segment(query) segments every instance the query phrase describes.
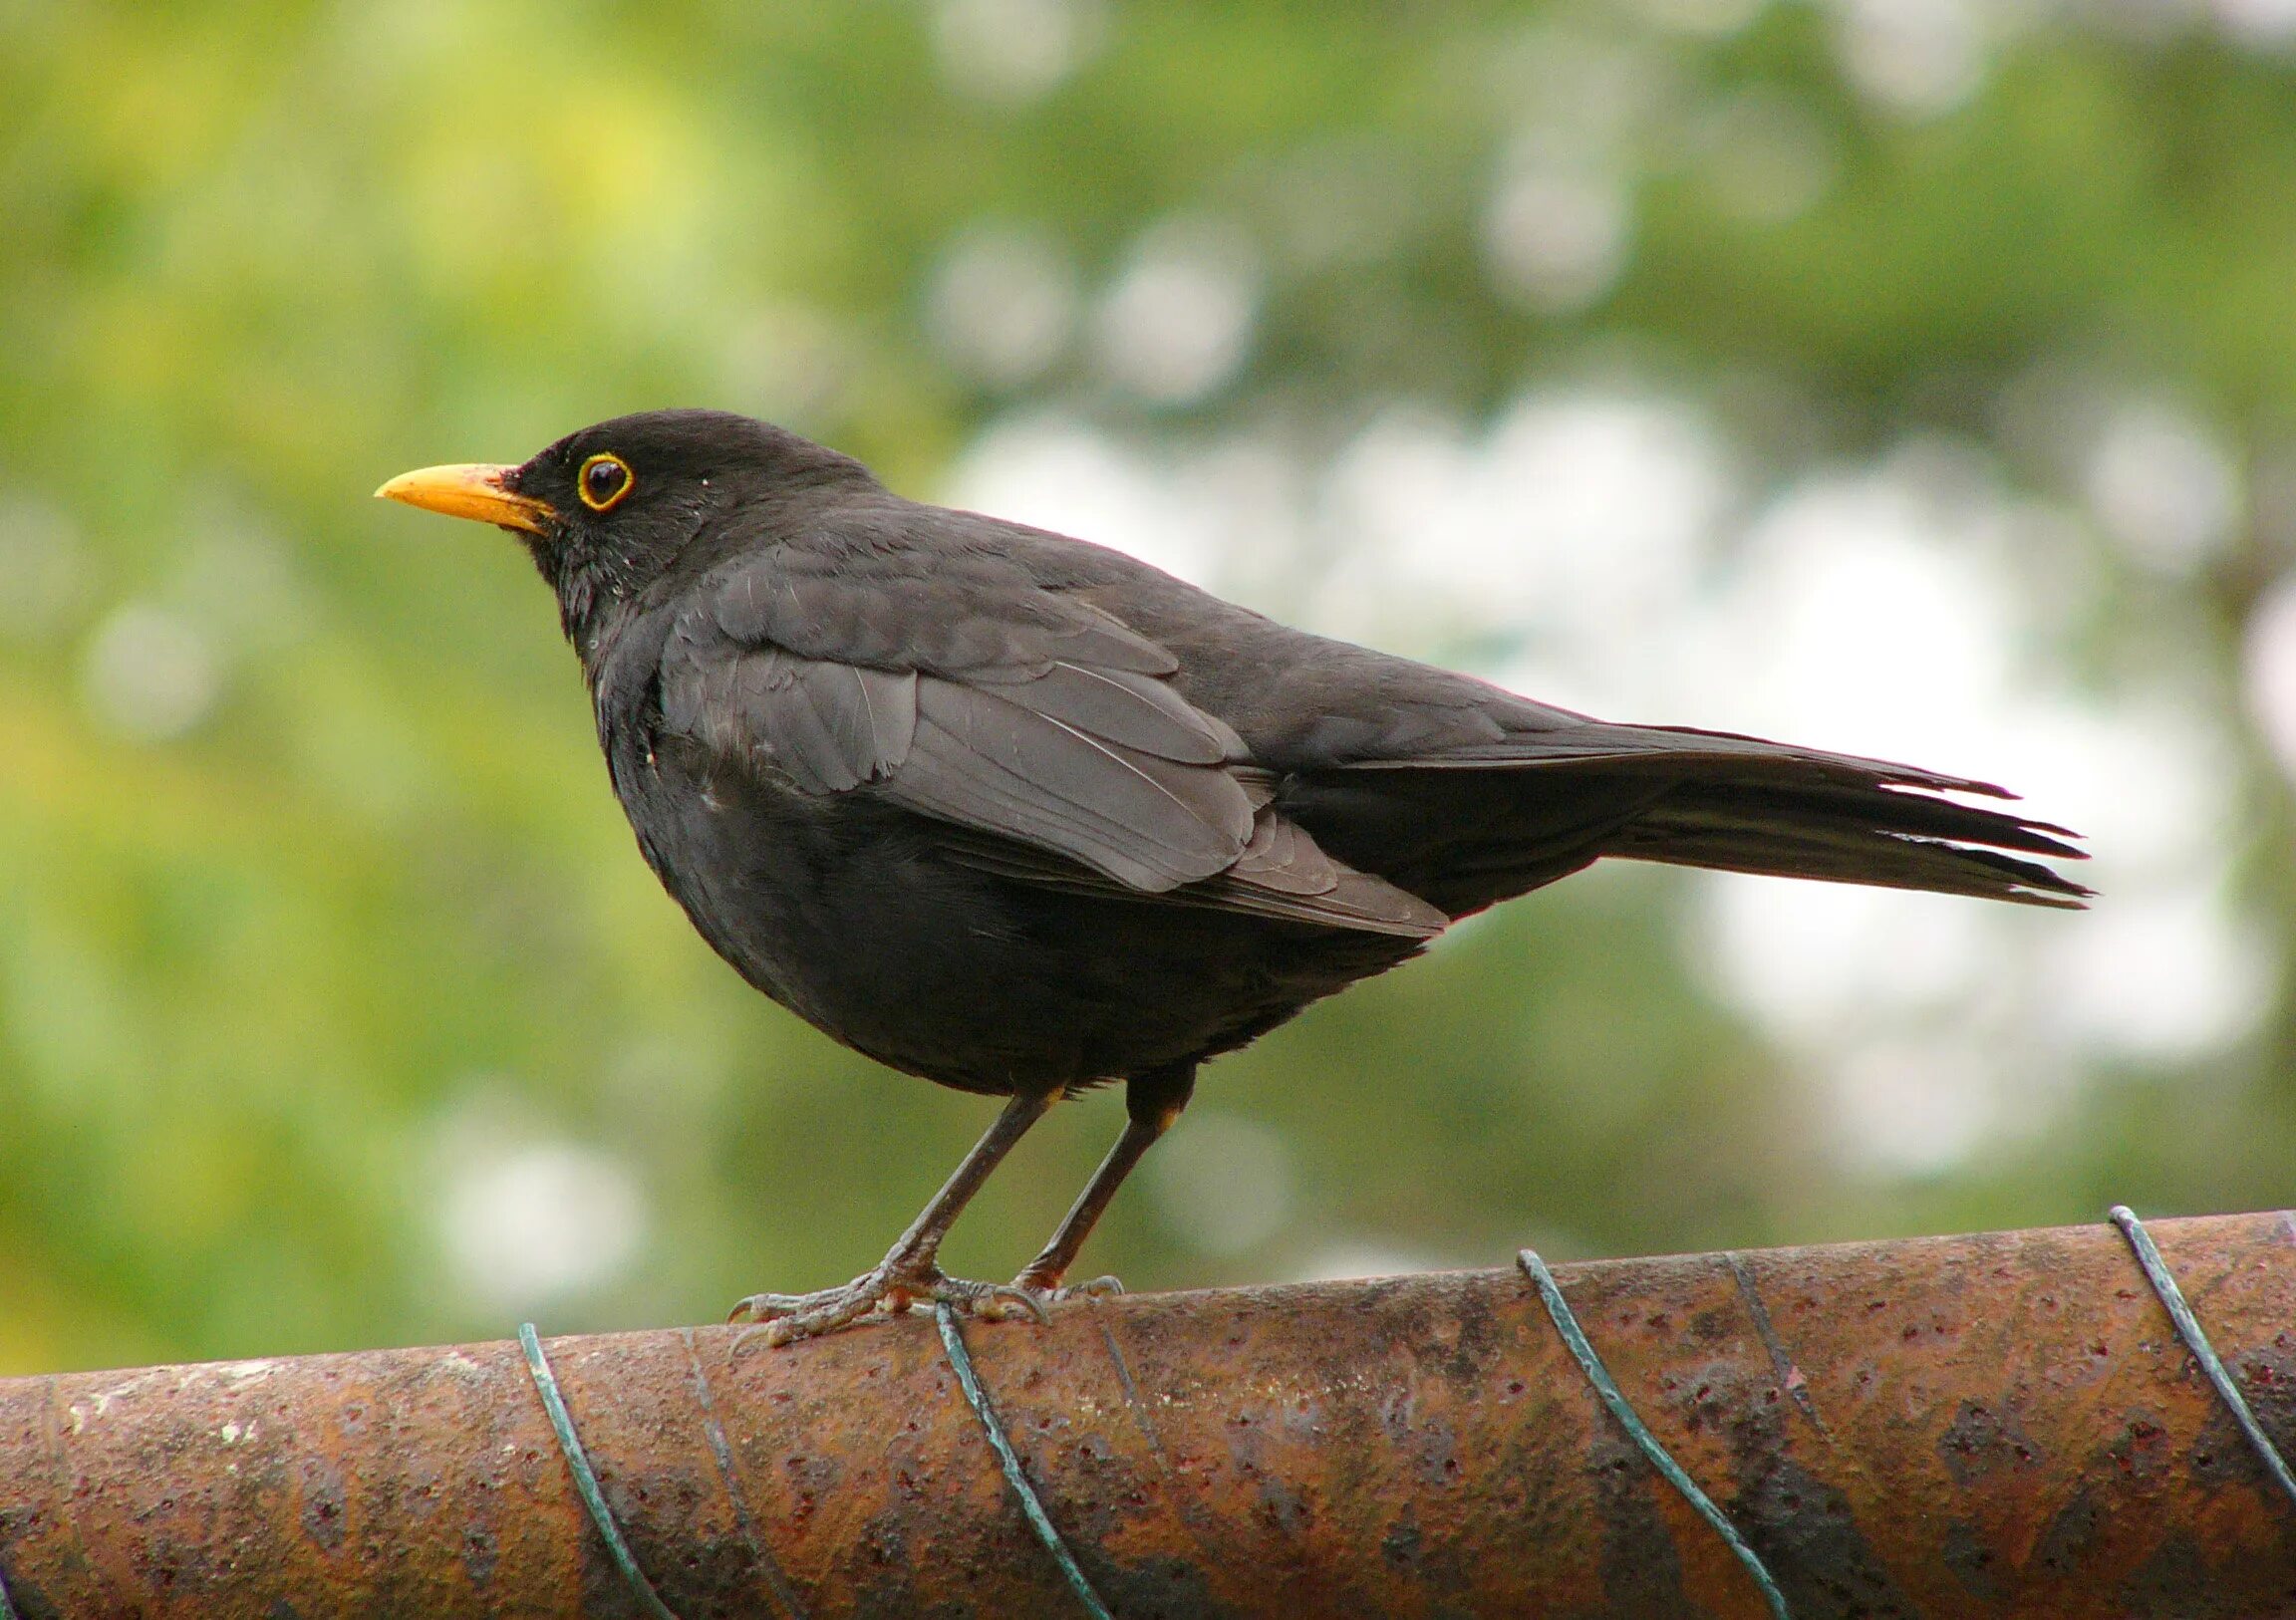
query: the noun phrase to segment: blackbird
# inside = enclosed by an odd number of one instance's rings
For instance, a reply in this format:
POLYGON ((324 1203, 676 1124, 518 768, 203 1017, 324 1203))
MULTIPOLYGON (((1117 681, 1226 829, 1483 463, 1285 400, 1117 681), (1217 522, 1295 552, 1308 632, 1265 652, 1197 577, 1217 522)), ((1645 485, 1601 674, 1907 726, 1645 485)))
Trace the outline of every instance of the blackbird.
POLYGON ((1243 1046, 1319 998, 1415 955, 1451 923, 1609 857, 2077 908, 2090 892, 2030 856, 2079 857, 2065 829, 1939 795, 2012 796, 1987 782, 1722 732, 1600 722, 1444 670, 1290 629, 1100 545, 892 494, 859 462, 778 427, 727 412, 671 409, 619 417, 570 434, 519 465, 433 466, 391 480, 378 495, 514 531, 551 586, 587 681, 612 782, 648 863, 709 944, 753 985, 835 1038, 899 1070, 1009 1102, 879 1265, 846 1285, 803 1295, 755 1294, 733 1309, 780 1344, 928 1299, 989 1316, 1114 1287, 1112 1279, 1063 1287, 1071 1262, 1125 1176, 1187 1105, 1200 1063, 1243 1046), (1055 1100, 1114 1079, 1125 1082, 1128 1123, 1045 1246, 1008 1286, 952 1279, 936 1263, 942 1237, 1000 1161, 1055 1100))

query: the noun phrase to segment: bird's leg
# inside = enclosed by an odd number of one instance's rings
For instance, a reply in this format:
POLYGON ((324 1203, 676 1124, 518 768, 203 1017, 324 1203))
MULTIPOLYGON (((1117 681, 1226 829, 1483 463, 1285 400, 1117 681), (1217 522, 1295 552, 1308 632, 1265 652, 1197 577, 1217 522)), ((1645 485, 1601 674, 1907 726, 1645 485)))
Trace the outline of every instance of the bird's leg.
POLYGON ((1013 1287, 1037 1299, 1053 1300, 1074 1295, 1120 1293, 1122 1285, 1111 1275, 1064 1288, 1064 1276, 1117 1190, 1147 1151, 1177 1120, 1192 1096, 1196 1065, 1191 1060, 1132 1078, 1127 1085, 1127 1122, 1122 1134, 1094 1173, 1044 1248, 1014 1279, 1013 1287))
POLYGON ((946 1301, 967 1312, 996 1299, 1009 1300, 1041 1318, 1039 1301, 1015 1286, 975 1282, 947 1277, 937 1265, 938 1247, 964 1209, 1006 1154, 1052 1105, 1050 1094, 1015 1095, 875 1268, 843 1286, 800 1295, 758 1294, 739 1301, 727 1319, 759 1323, 767 1343, 777 1345, 839 1329, 875 1312, 897 1313, 919 1299, 946 1301))

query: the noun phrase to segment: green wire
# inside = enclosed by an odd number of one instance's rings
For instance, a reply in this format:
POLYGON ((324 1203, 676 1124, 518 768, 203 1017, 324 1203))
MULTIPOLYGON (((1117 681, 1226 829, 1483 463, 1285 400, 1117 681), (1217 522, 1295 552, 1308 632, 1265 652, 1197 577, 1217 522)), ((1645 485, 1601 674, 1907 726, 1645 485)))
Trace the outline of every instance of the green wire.
POLYGON ((2169 1314, 2182 1339, 2233 1416, 2263 1464, 2292 1501, 2296 1501, 2296 1476, 2261 1426, 2229 1372, 2218 1357, 2142 1221, 2128 1206, 2113 1206, 2109 1216, 2131 1243, 2142 1270, 2169 1314))
POLYGON ((1713 1527, 1753 1577, 1775 1620, 1792 1620, 1784 1596, 1761 1559, 1724 1514, 1676 1463, 1627 1402, 1585 1336, 1547 1265, 1533 1249, 1519 1250, 1518 1263, 1534 1280, 1559 1333, 1607 1409, 1651 1464, 1713 1527))
POLYGON ((1018 1498, 1035 1535, 1056 1560, 1081 1606, 1096 1620, 1113 1620, 1113 1616, 1090 1583, 1047 1514, 1037 1494, 1027 1479, 983 1386, 979 1382, 951 1305, 945 1299, 936 1305, 936 1317, 947 1354, 961 1388, 980 1421, 999 1460, 1005 1480, 1018 1498))
POLYGON ((521 1323, 518 1336, 532 1377, 588 1512, 606 1543, 613 1560, 648 1613, 656 1620, 679 1620, 662 1600, 636 1561, 621 1532, 578 1436, 533 1324, 521 1323))

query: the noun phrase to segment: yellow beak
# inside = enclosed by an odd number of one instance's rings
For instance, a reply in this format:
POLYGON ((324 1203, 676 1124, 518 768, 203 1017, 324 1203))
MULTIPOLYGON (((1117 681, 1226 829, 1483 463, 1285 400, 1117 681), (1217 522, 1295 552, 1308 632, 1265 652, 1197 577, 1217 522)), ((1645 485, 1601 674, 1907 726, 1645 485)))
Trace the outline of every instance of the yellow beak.
POLYGON ((546 533, 546 521, 556 515, 547 503, 505 489, 504 479, 517 469, 503 464, 442 464, 412 471, 389 480, 377 490, 375 495, 450 516, 485 522, 531 534, 546 533))

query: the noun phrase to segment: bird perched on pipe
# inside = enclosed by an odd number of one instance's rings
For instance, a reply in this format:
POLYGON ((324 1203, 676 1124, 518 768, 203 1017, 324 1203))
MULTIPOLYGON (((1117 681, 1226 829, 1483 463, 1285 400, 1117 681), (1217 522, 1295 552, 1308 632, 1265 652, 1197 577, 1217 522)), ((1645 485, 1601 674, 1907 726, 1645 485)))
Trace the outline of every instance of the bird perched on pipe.
POLYGON ((572 433, 520 464, 433 466, 389 481, 380 496, 499 526, 521 538, 552 590, 589 685, 608 771, 646 860, 707 941, 751 983, 838 1040, 902 1071, 1008 1101, 989 1131, 877 1267, 839 1288, 746 1298, 732 1312, 782 1343, 928 1300, 999 1316, 1113 1283, 1065 1284, 1085 1237, 1129 1171, 1188 1104, 1199 1064, 1249 1043, 1315 1000, 1415 955, 1451 923, 1610 857, 2078 908, 2088 891, 2032 857, 2079 857, 2065 829, 1945 796, 2011 797, 1996 785, 1719 731, 1599 722, 1444 670, 1290 629, 1106 548, 993 517, 917 503, 889 491, 859 462, 780 428, 726 412, 668 410, 618 417, 572 433), (1008 1285, 952 1279, 936 1263, 942 1237, 1000 1160, 1060 1097, 1119 1079, 1127 1088, 1125 1129, 1044 1248, 1008 1285))

